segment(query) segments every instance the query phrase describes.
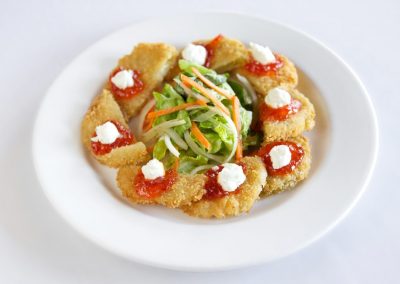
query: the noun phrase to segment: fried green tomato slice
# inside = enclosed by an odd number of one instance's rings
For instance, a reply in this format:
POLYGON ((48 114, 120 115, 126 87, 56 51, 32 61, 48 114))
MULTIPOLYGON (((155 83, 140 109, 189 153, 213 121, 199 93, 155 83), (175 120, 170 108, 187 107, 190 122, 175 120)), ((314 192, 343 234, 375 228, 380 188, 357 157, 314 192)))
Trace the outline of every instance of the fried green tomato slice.
POLYGON ((145 145, 141 142, 134 143, 134 139, 131 144, 114 148, 109 152, 101 155, 97 154, 93 151, 92 143, 91 139, 95 133, 96 127, 110 121, 117 123, 128 132, 130 132, 129 127, 119 107, 112 94, 107 90, 103 90, 101 94, 94 99, 83 119, 81 127, 81 138, 82 142, 93 157, 103 164, 109 167, 116 168, 131 164, 135 164, 144 161, 148 156, 145 145))
POLYGON ((309 142, 307 138, 302 136, 301 136, 280 141, 285 141, 292 142, 301 147, 304 153, 300 161, 293 170, 283 175, 275 175, 269 174, 265 185, 260 196, 265 197, 292 189, 294 187, 308 176, 310 170, 311 164, 311 151, 309 142))
POLYGON ((255 202, 258 198, 267 177, 267 172, 261 159, 257 157, 244 157, 241 161, 245 169, 246 180, 236 191, 223 197, 209 200, 207 199, 202 199, 189 205, 180 208, 188 215, 203 218, 222 218, 239 215, 250 210, 255 202))
MULTIPOLYGON (((280 88, 284 89, 291 95, 292 99, 300 102, 301 106, 298 112, 288 115, 287 119, 281 120, 269 120, 269 119, 262 121, 262 126, 264 137, 263 139, 264 143, 282 139, 286 139, 291 137, 295 137, 301 135, 304 131, 308 131, 312 130, 315 124, 315 110, 313 105, 307 97, 297 90, 286 87, 281 86, 280 88)), ((265 104, 263 97, 260 104, 265 104)))
POLYGON ((166 188, 158 195, 151 198, 144 196, 135 187, 136 182, 139 177, 139 175, 141 168, 137 166, 128 166, 119 169, 117 176, 117 183, 121 191, 123 196, 131 202, 138 204, 159 204, 171 208, 175 208, 191 204, 191 203, 201 199, 205 192, 204 186, 206 179, 204 175, 196 174, 197 175, 179 174, 178 173, 172 185, 166 188))

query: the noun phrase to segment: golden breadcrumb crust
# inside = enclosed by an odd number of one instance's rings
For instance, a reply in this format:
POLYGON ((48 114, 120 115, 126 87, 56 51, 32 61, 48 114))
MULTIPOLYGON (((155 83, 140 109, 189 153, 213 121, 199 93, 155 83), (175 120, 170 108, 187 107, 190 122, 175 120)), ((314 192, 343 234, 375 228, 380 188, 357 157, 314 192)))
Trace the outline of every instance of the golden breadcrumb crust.
POLYGON ((203 175, 195 175, 179 174, 176 181, 169 190, 163 193, 159 196, 151 199, 139 196, 134 187, 134 181, 140 168, 136 166, 127 166, 119 169, 117 176, 117 183, 124 197, 133 203, 142 204, 160 204, 171 208, 175 208, 187 205, 194 201, 200 200, 205 192, 204 185, 207 178, 203 175))
MULTIPOLYGON (((244 44, 239 41, 235 39, 231 39, 227 37, 223 36, 218 42, 214 50, 214 53, 211 59, 210 68, 213 69, 219 73, 222 73, 230 71, 244 64, 248 57, 248 52, 244 44)), ((201 44, 206 44, 212 40, 201 40, 194 43, 201 44)))
MULTIPOLYGON (((175 63, 178 55, 177 49, 173 46, 163 43, 139 43, 130 54, 123 57, 119 60, 118 67, 122 67, 128 69, 136 70, 140 72, 140 78, 144 84, 144 88, 141 93, 129 99, 124 99, 116 98, 126 116, 130 118, 135 115, 146 102, 148 100, 152 97, 153 90, 160 86, 164 78, 175 63)), ((106 85, 109 90, 110 86, 108 82, 106 85)))
POLYGON ((276 74, 271 76, 259 76, 252 73, 248 71, 243 67, 237 69, 236 72, 242 76, 246 77, 255 90, 257 92, 264 95, 271 89, 278 86, 287 86, 293 88, 297 87, 298 79, 297 71, 294 64, 286 57, 282 55, 278 55, 282 58, 283 66, 277 70, 276 74))
POLYGON ((247 212, 251 209, 254 203, 258 198, 267 177, 267 173, 263 163, 259 157, 244 157, 241 162, 245 165, 246 181, 240 186, 240 190, 237 194, 232 194, 212 200, 203 199, 190 205, 181 207, 186 214, 197 217, 206 218, 210 218, 214 217, 219 218, 223 218, 231 216, 236 216, 242 213, 247 212))
POLYGON ((102 164, 115 168, 130 164, 134 164, 143 161, 147 155, 146 147, 141 141, 134 144, 114 149, 110 153, 103 155, 96 155, 92 152, 91 145, 91 138, 95 132, 95 128, 100 125, 101 125, 110 120, 117 121, 126 128, 129 129, 129 128, 119 107, 119 106, 114 99, 112 94, 107 90, 103 90, 102 93, 95 98, 84 117, 81 127, 81 138, 83 143, 89 152, 102 164))
POLYGON ((304 150, 304 155, 302 160, 298 166, 291 172, 287 174, 279 176, 268 176, 267 181, 260 196, 265 197, 278 193, 285 191, 292 188, 299 182, 305 179, 308 175, 311 165, 311 152, 309 143, 307 138, 301 136, 284 140, 293 142, 301 146, 304 150))
MULTIPOLYGON (((264 121, 263 124, 264 142, 270 142, 276 140, 299 136, 302 132, 311 130, 315 124, 315 112, 313 104, 302 93, 295 89, 291 89, 286 87, 280 86, 289 92, 293 99, 300 101, 302 105, 300 110, 296 113, 289 116, 286 120, 280 121, 264 121)), ((263 97, 261 103, 264 103, 264 99, 263 97)))

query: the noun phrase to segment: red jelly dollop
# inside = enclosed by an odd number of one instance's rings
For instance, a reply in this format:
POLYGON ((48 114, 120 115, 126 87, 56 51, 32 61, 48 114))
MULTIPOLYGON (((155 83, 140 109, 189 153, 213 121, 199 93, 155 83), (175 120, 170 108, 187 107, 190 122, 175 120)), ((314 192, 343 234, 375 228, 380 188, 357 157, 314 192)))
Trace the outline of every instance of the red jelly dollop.
POLYGON ((251 55, 250 60, 245 66, 244 66, 246 70, 258 76, 274 76, 278 70, 279 69, 283 66, 283 62, 281 57, 279 55, 275 54, 274 54, 276 61, 271 63, 266 64, 262 64, 254 59, 251 55))
MULTIPOLYGON (((133 135, 130 130, 121 125, 119 122, 115 121, 109 121, 115 125, 121 137, 117 138, 112 144, 102 144, 100 141, 96 142, 92 141, 91 146, 92 150, 95 155, 102 155, 106 154, 110 152, 115 148, 121 147, 124 146, 129 145, 135 142, 135 139, 133 135)), ((95 132, 92 136, 92 137, 96 137, 96 133, 95 132)))
POLYGON ((294 99, 293 98, 289 104, 279 108, 273 108, 269 106, 265 103, 260 104, 259 116, 261 121, 282 121, 286 119, 291 115, 296 113, 300 110, 302 105, 300 101, 294 99))
POLYGON ((125 70, 127 70, 121 67, 120 67, 118 68, 117 68, 111 73, 109 77, 109 81, 113 95, 121 99, 129 99, 138 94, 144 89, 144 83, 141 81, 140 76, 140 72, 136 70, 132 70, 133 72, 132 76, 134 83, 132 87, 128 87, 124 89, 121 89, 114 85, 114 83, 110 80, 120 71, 125 70))
MULTIPOLYGON (((205 174, 207 176, 207 180, 205 184, 206 193, 203 197, 203 199, 211 200, 214 199, 223 197, 230 194, 236 194, 240 191, 240 187, 234 191, 230 192, 226 191, 224 191, 222 187, 218 182, 218 174, 222 171, 223 167, 224 166, 220 165, 212 168, 208 170, 205 174)), ((243 170, 244 173, 246 170, 245 166, 243 164, 239 163, 243 170)))
POLYGON ((304 151, 303 148, 295 143, 287 141, 279 141, 277 142, 273 142, 266 145, 261 148, 257 153, 257 154, 263 161, 266 167, 269 176, 285 175, 293 171, 296 167, 302 160, 304 155, 304 151), (281 168, 277 169, 273 169, 271 158, 269 154, 271 150, 274 146, 278 146, 279 145, 284 145, 288 146, 291 153, 291 160, 289 164, 281 168))
POLYGON ((134 184, 134 188, 139 196, 151 199, 160 196, 164 192, 168 191, 175 182, 177 178, 177 173, 175 169, 171 169, 165 172, 165 176, 157 178, 153 180, 147 180, 144 176, 141 170, 140 170, 135 178, 134 184))
POLYGON ((204 66, 208 68, 210 67, 211 63, 212 60, 214 56, 215 50, 220 41, 223 37, 221 34, 217 36, 208 43, 204 45, 207 51, 207 55, 205 64, 204 66))

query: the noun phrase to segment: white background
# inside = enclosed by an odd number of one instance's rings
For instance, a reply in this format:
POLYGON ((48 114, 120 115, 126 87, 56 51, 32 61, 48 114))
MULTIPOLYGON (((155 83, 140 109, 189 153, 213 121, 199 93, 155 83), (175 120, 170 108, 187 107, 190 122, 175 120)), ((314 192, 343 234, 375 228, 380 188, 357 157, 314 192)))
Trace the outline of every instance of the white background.
MULTIPOLYGON (((0 184, 0 283, 231 283, 400 283, 400 176, 399 172, 400 146, 400 95, 399 91, 400 73, 400 1, 379 1, 252 1, 248 0, 156 1, 64 1, 22 1, 0 0, 0 184), (32 123, 41 100, 47 88, 69 62, 86 47, 112 31, 141 20, 159 15, 182 13, 186 11, 236 11, 272 19, 291 25, 316 37, 332 48, 348 62, 360 76, 369 91, 377 111, 380 131, 380 146, 377 167, 367 191, 350 215, 325 237, 294 255, 265 265, 233 271, 216 273, 183 273, 153 268, 129 262, 106 252, 81 237, 60 218, 43 195, 32 168, 31 149, 32 123)), ((364 141, 349 141, 349 147, 355 147, 364 141)))

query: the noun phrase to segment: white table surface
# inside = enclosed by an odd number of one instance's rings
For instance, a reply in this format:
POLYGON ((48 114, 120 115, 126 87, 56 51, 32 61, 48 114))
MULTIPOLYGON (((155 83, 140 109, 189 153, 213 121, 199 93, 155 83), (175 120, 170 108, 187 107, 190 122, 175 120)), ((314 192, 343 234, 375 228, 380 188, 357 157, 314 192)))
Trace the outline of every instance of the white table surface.
MULTIPOLYGON (((400 279, 400 178, 398 162, 400 158, 399 94, 400 70, 400 1, 395 1, 325 1, 255 1, 245 0, 159 1, 69 1, 22 1, 0 0, 0 80, 1 84, 0 143, 0 283, 233 283, 399 283, 400 279), (183 273, 153 268, 127 261, 104 251, 80 236, 61 219, 42 194, 32 167, 31 150, 31 138, 32 124, 41 100, 47 88, 69 62, 86 47, 114 30, 149 17, 188 11, 235 11, 273 19, 294 26, 318 38, 332 48, 352 66, 364 82, 374 102, 378 116, 380 131, 380 150, 376 169, 365 195, 344 221, 316 243, 289 257, 261 266, 220 273, 183 273)), ((348 141, 351 148, 363 141, 348 141)))

